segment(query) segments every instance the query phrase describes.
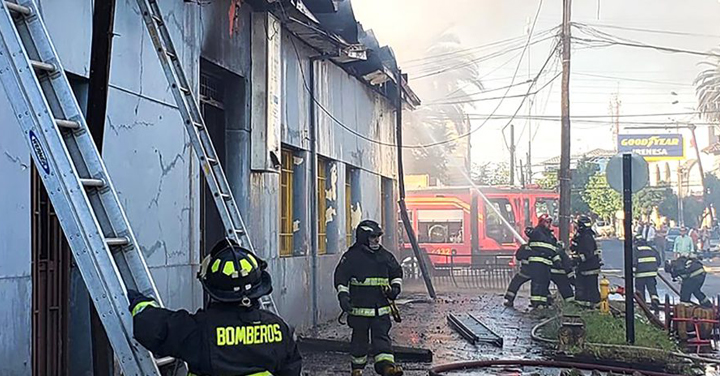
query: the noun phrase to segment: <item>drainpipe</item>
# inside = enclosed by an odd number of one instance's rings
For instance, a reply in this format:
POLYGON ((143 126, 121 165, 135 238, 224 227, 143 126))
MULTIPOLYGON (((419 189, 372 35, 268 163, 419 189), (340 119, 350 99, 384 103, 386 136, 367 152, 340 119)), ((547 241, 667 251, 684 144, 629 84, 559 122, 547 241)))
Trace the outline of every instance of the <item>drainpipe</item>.
POLYGON ((308 86, 310 98, 309 105, 309 132, 310 154, 310 182, 309 187, 310 194, 308 198, 310 201, 310 238, 311 260, 311 301, 312 323, 313 332, 317 327, 319 319, 318 294, 318 222, 317 181, 317 125, 315 100, 315 63, 320 57, 309 57, 309 81, 308 86))

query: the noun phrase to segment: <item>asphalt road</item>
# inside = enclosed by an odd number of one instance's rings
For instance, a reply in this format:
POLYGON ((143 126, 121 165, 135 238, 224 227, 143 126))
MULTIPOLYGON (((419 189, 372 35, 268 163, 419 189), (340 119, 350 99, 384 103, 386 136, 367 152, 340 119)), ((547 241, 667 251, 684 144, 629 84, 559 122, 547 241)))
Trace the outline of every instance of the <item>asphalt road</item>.
MULTIPOLYGON (((603 270, 606 276, 611 282, 612 285, 624 285, 624 250, 623 241, 615 239, 611 240, 603 240, 598 243, 603 251, 603 261, 604 263, 603 270)), ((712 261, 704 261, 705 265, 710 269, 702 291, 714 300, 720 293, 720 260, 716 259, 712 261)), ((664 300, 665 295, 668 294, 675 299, 679 298, 674 294, 660 278, 658 278, 658 292, 661 300, 664 300)), ((679 291, 680 282, 679 281, 674 284, 679 291)), ((667 274, 662 272, 670 282, 671 277, 667 274)))

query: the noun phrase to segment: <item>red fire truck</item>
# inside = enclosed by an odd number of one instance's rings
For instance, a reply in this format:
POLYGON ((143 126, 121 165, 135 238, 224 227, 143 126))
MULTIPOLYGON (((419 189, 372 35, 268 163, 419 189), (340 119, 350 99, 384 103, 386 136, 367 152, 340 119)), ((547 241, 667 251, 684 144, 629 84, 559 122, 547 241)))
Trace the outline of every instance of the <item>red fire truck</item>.
MULTIPOLYGON (((459 265, 468 265, 486 261, 480 260, 502 256, 507 260, 513 255, 519 244, 506 224, 500 219, 497 212, 521 235, 525 226, 534 226, 539 216, 546 213, 557 219, 559 195, 553 191, 537 189, 521 189, 509 187, 430 187, 408 191, 406 200, 410 218, 421 248, 425 249, 434 265, 439 266, 450 264, 459 265), (477 191, 482 192, 497 211, 493 210, 477 191)), ((407 236, 403 235, 401 248, 408 257, 412 253, 407 236)))

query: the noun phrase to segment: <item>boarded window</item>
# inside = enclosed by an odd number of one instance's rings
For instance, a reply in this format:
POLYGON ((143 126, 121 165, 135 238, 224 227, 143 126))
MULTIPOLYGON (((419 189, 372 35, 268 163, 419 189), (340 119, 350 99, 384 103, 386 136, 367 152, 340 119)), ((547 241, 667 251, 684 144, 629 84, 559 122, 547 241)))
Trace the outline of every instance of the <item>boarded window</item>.
POLYGON ((281 154, 281 163, 280 218, 280 256, 286 257, 293 255, 293 166, 293 152, 289 149, 283 148, 281 154))

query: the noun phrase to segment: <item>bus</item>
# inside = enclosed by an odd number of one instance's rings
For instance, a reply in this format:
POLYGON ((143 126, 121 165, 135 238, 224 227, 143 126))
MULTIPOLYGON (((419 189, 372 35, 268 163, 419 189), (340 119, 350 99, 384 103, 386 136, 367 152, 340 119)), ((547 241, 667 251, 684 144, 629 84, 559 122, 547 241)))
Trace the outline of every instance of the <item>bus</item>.
MULTIPOLYGON (((520 244, 510 229, 499 217, 498 212, 519 235, 526 226, 536 226, 539 215, 548 214, 557 219, 559 196, 555 191, 537 189, 525 189, 493 186, 489 187, 426 187, 407 191, 406 200, 409 216, 420 247, 425 250, 434 266, 455 265, 467 265, 496 262, 499 257, 508 262, 512 262, 512 256, 520 244), (480 190, 497 210, 493 210, 477 191, 480 190)), ((402 257, 412 257, 412 251, 408 238, 403 232, 400 248, 402 257)), ((556 236, 558 230, 555 226, 556 236)))

